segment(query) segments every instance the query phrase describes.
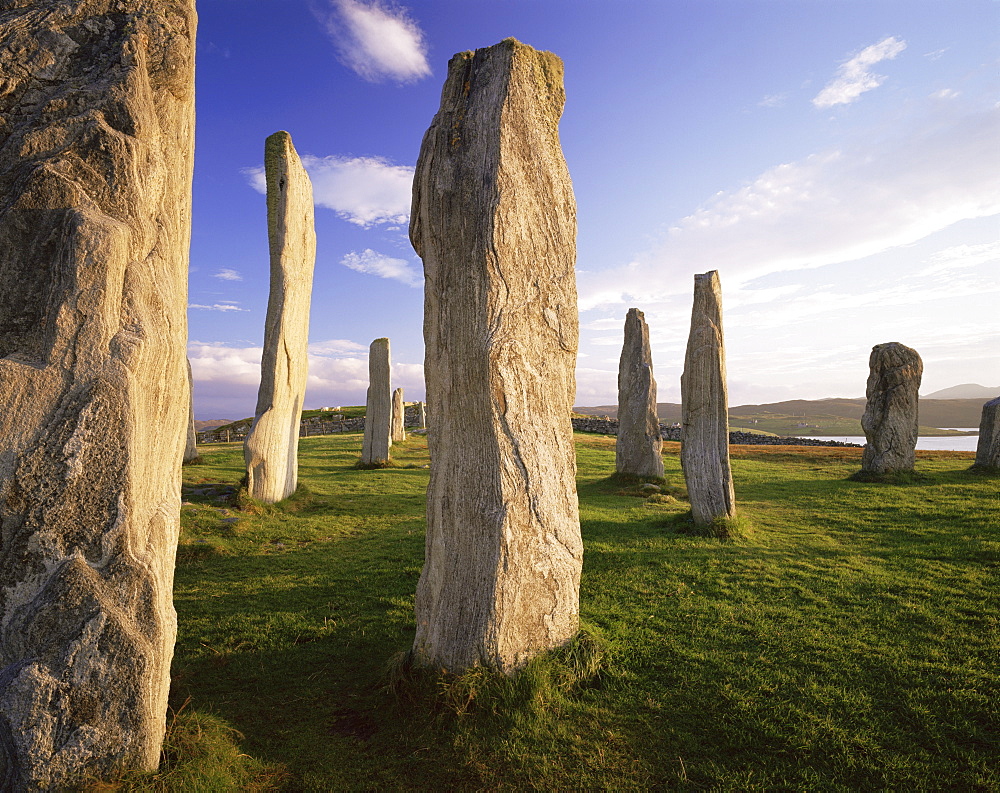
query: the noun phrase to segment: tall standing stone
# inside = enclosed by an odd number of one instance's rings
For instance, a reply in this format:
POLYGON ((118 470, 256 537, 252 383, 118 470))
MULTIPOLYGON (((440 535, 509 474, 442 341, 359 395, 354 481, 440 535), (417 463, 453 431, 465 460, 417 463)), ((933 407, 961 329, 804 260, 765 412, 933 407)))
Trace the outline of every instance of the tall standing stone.
POLYGON ((915 462, 915 448, 918 436, 918 392, 922 375, 922 361, 916 351, 897 342, 874 345, 869 360, 870 371, 866 391, 867 403, 861 422, 867 441, 862 454, 862 471, 878 475, 913 470, 915 462))
POLYGON ((648 328, 642 312, 632 307, 627 314, 624 331, 624 341, 620 360, 618 380, 618 433, 616 443, 616 469, 618 473, 644 477, 663 478, 662 438, 656 410, 656 383, 653 373, 648 328))
POLYGON ((195 423, 193 408, 193 379, 191 366, 189 360, 187 360, 187 374, 189 391, 190 395, 187 431, 186 436, 186 445, 183 457, 183 462, 188 463, 196 460, 199 456, 197 445, 197 433, 195 423))
POLYGON ((193 0, 14 0, 0 10, 0 494, 0 790, 66 789, 81 772, 107 773, 116 768, 154 769, 159 763, 176 626, 171 589, 179 524, 180 474, 189 404, 185 357, 186 307, 193 141, 193 62, 196 19, 193 0))
POLYGON ((254 498, 271 503, 289 497, 297 488, 297 458, 299 431, 308 370, 308 335, 310 302, 316 250, 313 197, 311 183, 287 132, 279 131, 268 137, 265 143, 265 170, 270 261, 270 289, 265 326, 260 385, 254 421, 244 443, 248 493, 254 498))
POLYGON ((682 405, 682 437, 681 460, 695 524, 707 525, 718 519, 727 519, 735 516, 735 500, 729 454, 728 413, 728 398, 721 300, 721 288, 717 270, 694 276, 694 294, 691 324, 681 383, 682 405))
POLYGON ((390 344, 388 338, 379 338, 371 342, 369 356, 369 380, 361 462, 362 467, 383 467, 388 465, 390 457, 389 451, 392 440, 392 396, 390 382, 390 344))
POLYGON ((433 407, 433 427, 428 437, 432 464, 428 490, 425 562, 417 590, 415 656, 419 663, 458 671, 479 664, 511 671, 534 654, 566 643, 578 630, 578 599, 582 549, 575 484, 575 461, 571 422, 578 329, 575 280, 575 199, 558 138, 558 124, 565 98, 560 59, 508 38, 494 46, 452 57, 438 112, 424 138, 415 173, 410 235, 425 268, 425 371, 428 401, 433 407))
POLYGON ((426 410, 426 403, 422 401, 418 403, 418 424, 419 428, 424 429, 427 427, 426 410))
POLYGON ((1000 396, 984 404, 982 412, 975 464, 976 468, 987 470, 1000 470, 1000 396))
POLYGON ((406 441, 405 422, 405 405, 403 397, 403 388, 398 388, 393 391, 392 400, 392 421, 391 440, 393 443, 406 441))

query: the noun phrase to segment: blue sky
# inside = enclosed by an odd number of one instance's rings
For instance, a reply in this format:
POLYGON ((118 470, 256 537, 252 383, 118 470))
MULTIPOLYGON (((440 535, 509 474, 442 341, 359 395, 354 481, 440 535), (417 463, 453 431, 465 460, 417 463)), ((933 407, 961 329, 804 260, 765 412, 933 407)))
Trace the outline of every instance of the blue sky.
POLYGON ((650 329, 660 401, 678 401, 694 274, 717 268, 723 285, 731 404, 863 394, 870 348, 894 340, 918 349, 926 365, 922 394, 967 381, 1000 388, 1000 3, 990 0, 642 0, 428 0, 394 3, 360 0, 200 0, 197 72, 197 136, 188 331, 198 419, 251 416, 256 398, 269 277, 264 196, 260 193, 264 138, 278 129, 288 130, 313 179, 318 246, 312 307, 308 407, 362 403, 367 382, 367 346, 377 336, 391 337, 394 381, 410 400, 423 398, 421 266, 406 237, 410 179, 423 134, 437 109, 448 60, 455 52, 491 45, 510 35, 565 61, 567 105, 559 130, 578 202, 578 273, 581 337, 576 405, 614 404, 624 315, 632 305, 644 310, 650 329))

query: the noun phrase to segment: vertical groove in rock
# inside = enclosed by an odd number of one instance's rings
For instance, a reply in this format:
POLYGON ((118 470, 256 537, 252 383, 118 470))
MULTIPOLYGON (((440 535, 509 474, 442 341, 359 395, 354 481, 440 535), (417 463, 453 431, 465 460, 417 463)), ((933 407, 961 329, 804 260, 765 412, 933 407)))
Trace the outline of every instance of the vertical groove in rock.
POLYGON ((681 460, 695 523, 706 526, 719 518, 735 517, 735 501, 729 455, 728 398, 721 300, 721 288, 717 270, 695 276, 692 318, 681 383, 682 405, 682 439, 681 460))
POLYGON ((260 384, 254 422, 245 440, 244 453, 248 477, 248 492, 253 498, 272 503, 290 496, 297 487, 297 457, 299 428, 308 372, 308 334, 310 305, 316 250, 313 197, 311 183, 287 132, 279 131, 268 137, 265 143, 265 167, 270 264, 270 288, 265 327, 260 384))
POLYGON ((390 381, 391 374, 390 351, 390 343, 388 338, 378 338, 371 343, 369 354, 369 387, 367 392, 365 425, 361 461, 362 466, 383 466, 389 463, 392 438, 392 397, 390 381))
POLYGON ((428 495, 425 563, 417 589, 415 655, 419 663, 459 670, 479 663, 511 671, 539 652, 566 643, 578 630, 579 580, 582 558, 571 422, 578 329, 575 280, 575 200, 558 137, 558 125, 565 99, 562 61, 509 38, 494 46, 452 57, 438 112, 424 137, 414 179, 410 234, 425 269, 425 372, 431 427, 428 437, 432 463, 428 495))
POLYGON ((866 437, 866 444, 862 456, 862 470, 876 474, 912 471, 915 463, 915 450, 918 434, 918 392, 922 375, 922 361, 916 351, 896 342, 873 346, 869 361, 870 369, 866 392, 867 402, 861 421, 866 437))
POLYGON ((85 770, 103 774, 120 767, 153 770, 159 763, 177 618, 171 600, 179 520, 180 474, 189 409, 185 354, 194 111, 193 80, 195 17, 193 0, 37 0, 4 4, 0 20, 0 473, 0 789, 65 789, 85 770))
POLYGON ((393 391, 392 400, 392 421, 391 440, 393 443, 406 441, 405 422, 405 405, 403 397, 403 388, 398 388, 393 391))
POLYGON ((632 307, 627 313, 618 379, 618 412, 619 428, 616 441, 616 472, 645 477, 663 477, 662 438, 656 411, 656 385, 652 366, 648 327, 641 311, 632 307))
POLYGON ((975 467, 991 470, 1000 470, 1000 397, 985 403, 983 407, 975 463, 975 467))

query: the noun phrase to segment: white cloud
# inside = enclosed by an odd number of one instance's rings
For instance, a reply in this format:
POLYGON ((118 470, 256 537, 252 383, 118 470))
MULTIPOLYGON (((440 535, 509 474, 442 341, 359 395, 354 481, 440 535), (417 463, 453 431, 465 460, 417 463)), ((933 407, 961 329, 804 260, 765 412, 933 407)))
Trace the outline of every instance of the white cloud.
POLYGON ((941 100, 947 100, 954 99, 960 96, 960 92, 951 89, 945 88, 934 92, 930 95, 932 99, 941 100))
POLYGON ((905 49, 907 43, 892 36, 864 49, 839 67, 835 76, 811 102, 818 108, 826 108, 841 104, 848 104, 858 99, 860 95, 881 85, 886 78, 871 71, 870 68, 881 61, 894 58, 905 49))
POLYGON ((213 277, 221 280, 234 281, 242 281, 243 279, 239 272, 234 269, 224 268, 213 274, 213 277))
POLYGON ((327 30, 334 42, 342 62, 364 79, 375 83, 387 78, 404 84, 428 76, 431 72, 426 56, 427 48, 423 33, 415 22, 408 17, 405 9, 387 6, 375 0, 364 2, 360 0, 331 0, 334 11, 325 20, 327 30))
MULTIPOLYGON (((408 224, 414 167, 397 165, 382 157, 346 157, 335 155, 324 157, 304 155, 301 160, 311 179, 315 205, 333 210, 344 220, 365 228, 380 224, 408 224)), ((262 194, 266 194, 265 174, 262 166, 242 170, 253 188, 262 194)))
POLYGON ((343 257, 341 264, 360 273, 371 274, 383 278, 396 280, 413 287, 419 287, 423 282, 422 276, 415 266, 406 260, 393 258, 384 255, 370 249, 366 249, 359 254, 352 251, 343 257))
POLYGON ((221 303, 216 303, 211 305, 190 303, 187 308, 191 309, 206 310, 224 312, 244 312, 250 310, 241 308, 232 301, 226 301, 221 303))
MULTIPOLYGON (((195 411, 198 418, 228 417, 234 420, 252 415, 259 385, 262 348, 257 346, 237 347, 219 342, 190 341, 188 351, 195 388, 195 411)), ((309 344, 309 368, 305 407, 364 404, 368 383, 367 346, 349 340, 333 339, 309 344)), ((392 387, 403 387, 407 401, 424 399, 423 367, 419 364, 398 362, 392 364, 392 387)))
POLYGON ((852 261, 916 241, 964 219, 986 217, 1000 212, 1000 105, 984 110, 943 119, 940 112, 903 136, 869 140, 774 167, 743 188, 718 193, 700 209, 673 225, 659 247, 616 269, 580 274, 580 305, 584 309, 604 304, 654 300, 665 295, 690 292, 690 274, 718 268, 726 285, 736 287, 764 274, 852 261))
POLYGON ((763 107, 779 107, 784 106, 788 96, 787 92, 779 94, 774 94, 766 96, 758 102, 758 106, 763 107))

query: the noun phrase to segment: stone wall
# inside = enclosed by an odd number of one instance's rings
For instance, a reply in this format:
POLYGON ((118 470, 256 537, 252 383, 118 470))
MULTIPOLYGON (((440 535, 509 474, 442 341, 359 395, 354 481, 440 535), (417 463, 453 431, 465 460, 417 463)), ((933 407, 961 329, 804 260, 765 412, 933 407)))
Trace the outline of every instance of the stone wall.
MULTIPOLYGON (((730 444, 751 445, 784 445, 846 447, 862 448, 860 444, 824 440, 806 437, 781 437, 732 430, 729 434, 730 444)), ((618 419, 604 418, 572 418, 574 431, 617 435, 618 427, 618 419)), ((660 424, 661 433, 663 440, 681 441, 681 428, 660 424)))

